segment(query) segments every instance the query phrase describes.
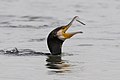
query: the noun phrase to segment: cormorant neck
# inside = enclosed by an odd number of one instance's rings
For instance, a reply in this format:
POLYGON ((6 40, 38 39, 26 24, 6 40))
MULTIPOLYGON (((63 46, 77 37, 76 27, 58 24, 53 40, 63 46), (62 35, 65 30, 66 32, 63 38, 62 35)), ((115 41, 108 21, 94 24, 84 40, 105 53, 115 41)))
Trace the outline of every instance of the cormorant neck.
POLYGON ((48 36, 47 41, 48 47, 52 55, 60 55, 62 51, 62 45, 64 41, 59 39, 58 39, 57 35, 56 37, 54 32, 51 32, 48 36))

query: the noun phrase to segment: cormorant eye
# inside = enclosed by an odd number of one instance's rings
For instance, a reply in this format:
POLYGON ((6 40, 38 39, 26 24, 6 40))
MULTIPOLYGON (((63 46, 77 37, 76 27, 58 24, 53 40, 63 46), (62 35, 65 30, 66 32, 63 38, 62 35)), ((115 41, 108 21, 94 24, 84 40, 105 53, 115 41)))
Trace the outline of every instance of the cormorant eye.
POLYGON ((65 27, 61 28, 64 29, 65 29, 65 27))

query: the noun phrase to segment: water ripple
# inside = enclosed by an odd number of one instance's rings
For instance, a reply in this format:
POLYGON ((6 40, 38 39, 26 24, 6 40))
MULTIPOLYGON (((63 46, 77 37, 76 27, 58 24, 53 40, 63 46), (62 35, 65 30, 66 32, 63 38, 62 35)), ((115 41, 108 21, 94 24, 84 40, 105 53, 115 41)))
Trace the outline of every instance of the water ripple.
POLYGON ((54 26, 52 25, 56 23, 59 24, 57 22, 59 21, 53 17, 45 16, 23 16, 9 15, 0 15, 0 27, 4 27, 17 28, 36 28, 49 27, 49 25, 54 26))
POLYGON ((42 38, 40 39, 31 39, 27 42, 38 42, 46 40, 44 39, 46 38, 42 38))

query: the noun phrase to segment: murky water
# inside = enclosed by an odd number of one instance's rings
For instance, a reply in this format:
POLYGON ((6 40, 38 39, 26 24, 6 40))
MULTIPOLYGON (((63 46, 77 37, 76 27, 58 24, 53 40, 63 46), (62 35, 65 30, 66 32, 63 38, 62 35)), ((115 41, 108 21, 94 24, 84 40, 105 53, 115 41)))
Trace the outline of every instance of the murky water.
POLYGON ((73 26, 68 31, 78 31, 80 30, 84 32, 83 34, 79 34, 68 40, 66 40, 63 46, 63 53, 62 57, 60 56, 49 56, 37 55, 22 56, 4 55, 0 54, 0 80, 57 80, 120 80, 120 25, 119 21, 120 17, 120 0, 63 0, 26 0, 0 0, 0 50, 5 50, 11 48, 17 47, 19 50, 24 49, 28 49, 36 51, 41 52, 49 53, 46 42, 46 38, 50 31, 57 27, 67 24, 74 16, 78 15, 83 22, 87 24, 86 26, 81 26, 79 23, 75 22, 73 26))

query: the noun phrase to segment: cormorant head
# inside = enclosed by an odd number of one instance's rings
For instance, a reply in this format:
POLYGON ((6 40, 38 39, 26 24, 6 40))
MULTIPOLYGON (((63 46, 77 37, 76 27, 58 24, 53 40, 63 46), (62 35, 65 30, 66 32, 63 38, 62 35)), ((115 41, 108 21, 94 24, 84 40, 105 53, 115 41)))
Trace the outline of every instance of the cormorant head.
POLYGON ((84 25, 85 25, 85 24, 77 19, 79 17, 77 16, 76 15, 68 25, 59 27, 50 32, 50 34, 48 36, 47 41, 48 47, 51 53, 51 54, 56 55, 60 55, 61 53, 61 49, 62 45, 65 40, 70 38, 74 35, 80 33, 84 33, 81 31, 68 33, 66 32, 72 24, 74 20, 78 21, 79 22, 84 25))

